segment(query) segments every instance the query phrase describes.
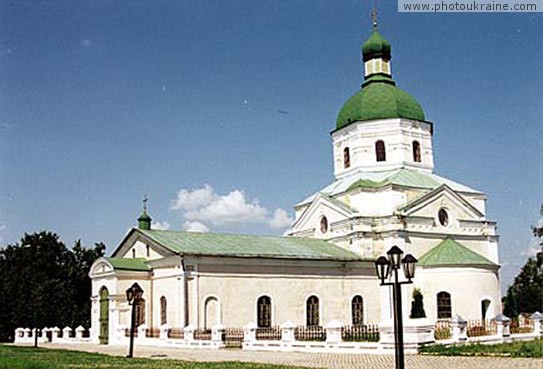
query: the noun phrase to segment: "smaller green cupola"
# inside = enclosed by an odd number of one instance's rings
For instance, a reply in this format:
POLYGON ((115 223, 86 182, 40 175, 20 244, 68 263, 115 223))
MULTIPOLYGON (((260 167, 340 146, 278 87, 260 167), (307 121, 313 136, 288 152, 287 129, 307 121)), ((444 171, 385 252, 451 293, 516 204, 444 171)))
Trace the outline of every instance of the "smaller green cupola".
POLYGON ((414 97, 397 87, 392 77, 391 64, 391 44, 378 32, 376 10, 372 14, 373 30, 370 36, 362 45, 362 54, 364 69, 364 81, 360 90, 346 101, 339 112, 336 122, 336 129, 340 129, 358 121, 364 121, 395 118, 402 118, 420 121, 424 121, 425 117, 422 107, 414 97))
POLYGON ((146 195, 143 200, 143 211, 139 218, 137 219, 138 221, 138 229, 143 230, 150 230, 151 226, 152 218, 148 215, 147 210, 147 205, 148 199, 146 195))
POLYGON ((378 58, 386 60, 391 60, 391 44, 378 32, 376 24, 374 23, 373 31, 371 35, 367 41, 361 47, 363 60, 365 62, 372 59, 378 58))

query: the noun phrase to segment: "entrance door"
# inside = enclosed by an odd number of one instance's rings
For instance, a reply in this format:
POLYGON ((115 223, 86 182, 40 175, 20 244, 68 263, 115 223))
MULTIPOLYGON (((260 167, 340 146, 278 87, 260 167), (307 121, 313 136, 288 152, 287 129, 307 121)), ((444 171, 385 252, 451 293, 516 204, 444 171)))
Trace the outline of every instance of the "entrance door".
POLYGON ((100 314, 99 319, 100 327, 99 340, 100 344, 108 344, 109 332, 109 298, 108 300, 109 295, 108 291, 106 287, 102 287, 100 291, 100 314))

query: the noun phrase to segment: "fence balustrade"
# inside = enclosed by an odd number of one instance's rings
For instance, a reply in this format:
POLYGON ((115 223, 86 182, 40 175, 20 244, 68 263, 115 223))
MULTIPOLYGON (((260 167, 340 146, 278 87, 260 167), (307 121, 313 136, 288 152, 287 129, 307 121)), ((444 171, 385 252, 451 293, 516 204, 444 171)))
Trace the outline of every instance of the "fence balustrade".
POLYGON ((326 333, 325 329, 321 326, 298 326, 295 330, 294 334, 296 340, 301 341, 326 341, 326 333))
POLYGON ((280 327, 278 326, 273 326, 275 327, 263 328, 257 328, 256 331, 256 340, 281 340, 282 338, 282 331, 280 327))
POLYGON ((439 320, 435 322, 434 335, 435 340, 446 340, 452 338, 452 331, 451 324, 449 320, 439 320))
POLYGON ((467 337, 474 337, 487 336, 496 335, 497 331, 496 323, 492 321, 488 320, 469 320, 467 323, 467 337))
POLYGON ((354 342, 378 342, 380 338, 379 329, 378 325, 356 325, 352 326, 343 326, 341 332, 341 336, 343 341, 354 342))

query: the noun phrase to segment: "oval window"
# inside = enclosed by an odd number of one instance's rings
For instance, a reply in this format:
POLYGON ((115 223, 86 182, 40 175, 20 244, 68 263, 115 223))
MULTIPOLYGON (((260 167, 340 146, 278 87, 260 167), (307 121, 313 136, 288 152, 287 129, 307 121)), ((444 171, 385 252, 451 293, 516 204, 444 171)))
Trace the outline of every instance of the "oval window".
POLYGON ((440 224, 445 227, 448 226, 449 222, 449 218, 448 214, 446 210, 442 208, 442 209, 439 210, 438 215, 438 219, 440 224))
POLYGON ((320 222, 320 227, 321 233, 326 233, 328 229, 328 222, 326 217, 324 216, 322 216, 320 222))

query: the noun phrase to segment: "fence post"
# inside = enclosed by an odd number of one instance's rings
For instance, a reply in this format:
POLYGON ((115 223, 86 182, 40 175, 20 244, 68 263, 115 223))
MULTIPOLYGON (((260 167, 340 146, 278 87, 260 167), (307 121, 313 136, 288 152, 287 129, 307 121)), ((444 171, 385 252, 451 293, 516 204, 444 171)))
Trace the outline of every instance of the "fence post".
POLYGON ((70 327, 66 326, 62 331, 63 331, 63 339, 66 340, 70 339, 71 338, 72 330, 70 327))
POLYGON ((452 337, 453 341, 458 342, 466 341, 467 339, 467 331, 466 333, 467 322, 463 318, 458 315, 455 315, 451 321, 452 333, 452 337))
POLYGON ((55 327, 51 329, 52 331, 52 342, 58 342, 60 339, 60 328, 56 327, 55 327))
POLYGON ((256 331, 258 327, 257 326, 254 322, 249 323, 243 327, 244 337, 244 342, 251 343, 255 341, 256 341, 256 331))
POLYGON ((164 324, 160 326, 160 332, 159 336, 160 340, 164 340, 168 339, 169 331, 170 331, 170 327, 168 324, 164 324))
POLYGON ((191 342, 194 341, 194 333, 196 329, 196 327, 192 324, 190 324, 184 328, 184 340, 187 341, 191 342))
POLYGON ((30 340, 31 336, 31 332, 30 328, 25 328, 24 331, 24 338, 30 340))
POLYGON ((333 344, 341 343, 342 341, 342 331, 343 323, 337 320, 334 320, 330 322, 324 327, 326 332, 326 343, 333 344))
POLYGON ((491 319, 496 322, 496 326, 497 334, 500 337, 510 337, 510 319, 506 316, 502 314, 498 314, 495 318, 491 319))
POLYGON ((77 327, 75 331, 76 331, 76 340, 82 340, 83 338, 83 334, 85 329, 81 325, 77 327))
POLYGON ((221 324, 217 324, 212 327, 212 342, 218 343, 222 343, 223 339, 223 334, 225 330, 225 327, 221 324))
POLYGON ((146 335, 148 326, 145 324, 141 324, 141 325, 137 327, 137 331, 138 335, 137 338, 138 340, 142 340, 146 338, 146 335))
POLYGON ((15 338, 14 343, 19 343, 23 341, 24 335, 24 329, 22 328, 18 328, 16 329, 15 330, 15 338))
POLYGON ((297 326, 292 321, 288 321, 280 325, 281 331, 281 340, 284 342, 294 342, 295 340, 295 330, 297 326))
POLYGON ((543 314, 542 314, 538 311, 533 314, 532 314, 530 318, 531 318, 533 326, 533 332, 538 336, 543 336, 543 314))

